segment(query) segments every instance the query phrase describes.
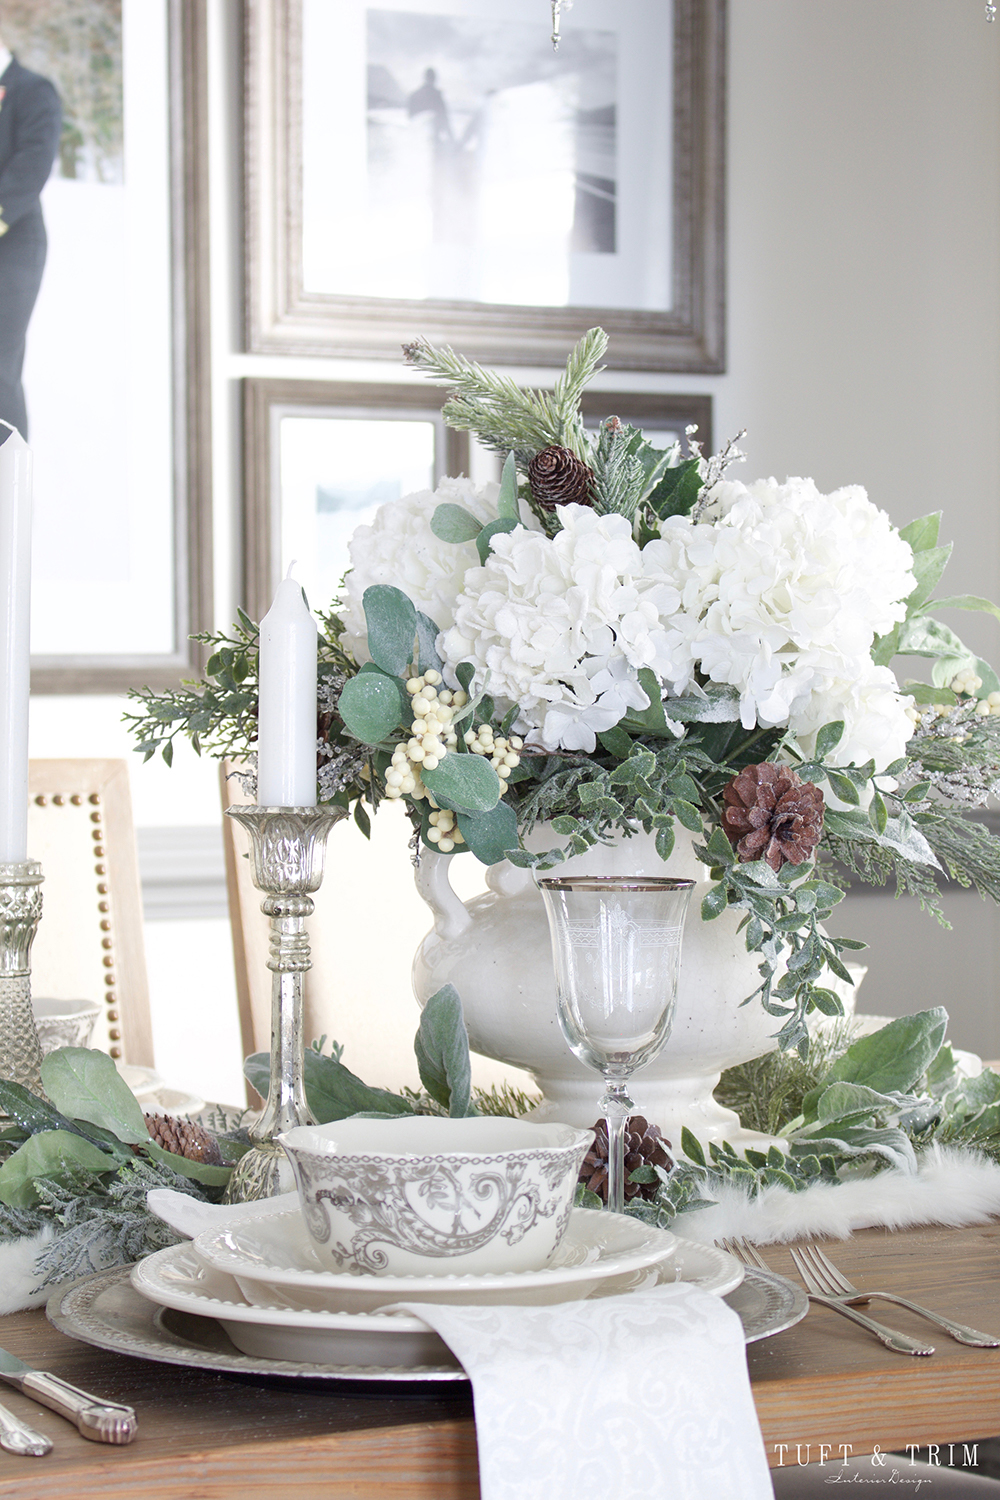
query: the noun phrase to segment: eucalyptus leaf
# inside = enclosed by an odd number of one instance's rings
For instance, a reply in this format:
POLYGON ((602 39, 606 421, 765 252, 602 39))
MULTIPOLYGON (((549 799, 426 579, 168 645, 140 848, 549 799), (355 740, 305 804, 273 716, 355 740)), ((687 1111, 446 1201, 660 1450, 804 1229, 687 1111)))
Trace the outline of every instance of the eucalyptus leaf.
POLYGON ((0 1201, 15 1208, 29 1208, 42 1201, 34 1184, 39 1177, 62 1180, 80 1173, 100 1175, 116 1171, 118 1167, 116 1160, 77 1134, 60 1129, 41 1132, 32 1136, 0 1166, 0 1201))
POLYGON ((119 1140, 131 1144, 147 1142, 148 1134, 141 1107, 108 1054, 95 1049, 67 1047, 54 1050, 43 1058, 41 1066, 42 1083, 50 1099, 66 1116, 110 1130, 119 1140))
POLYGON ((433 514, 430 525, 432 533, 441 540, 455 544, 460 544, 474 539, 482 529, 483 523, 464 507, 453 503, 442 503, 437 506, 433 514))
POLYGON ((478 860, 485 865, 496 864, 505 858, 507 851, 518 848, 518 827, 516 814, 508 804, 501 800, 491 810, 479 813, 459 813, 457 817, 458 826, 466 843, 478 860))
POLYGON ((517 519, 510 517, 501 517, 496 520, 488 523, 481 529, 476 538, 476 545, 479 553, 481 565, 485 565, 491 548, 493 536, 512 532, 520 523, 517 519))
POLYGON ((514 453, 510 451, 504 463, 497 503, 498 516, 502 519, 511 519, 516 522, 520 520, 519 512, 516 465, 514 453))
POLYGON ((447 753, 434 770, 421 769, 422 780, 440 806, 459 812, 485 813, 496 807, 501 796, 501 784, 494 768, 483 756, 447 753))
POLYGON ((419 656, 419 668, 422 673, 431 668, 441 672, 443 663, 436 646, 437 639, 440 634, 439 628, 433 620, 421 611, 416 610, 416 621, 417 649, 419 656))
POLYGON ((451 1117, 464 1117, 478 1113, 471 1102, 471 1070, 468 1035, 458 992, 448 983, 430 997, 423 1010, 414 1045, 421 1081, 430 1096, 447 1108, 451 1117))
POLYGON ((411 600, 400 590, 390 585, 372 585, 365 589, 362 601, 366 620, 368 649, 372 659, 379 668, 391 676, 403 677, 412 660, 417 629, 416 610, 411 600))
POLYGON ((401 720, 401 704, 396 680, 377 671, 360 673, 346 682, 339 698, 339 711, 348 731, 365 744, 374 745, 382 743, 399 727, 401 720))

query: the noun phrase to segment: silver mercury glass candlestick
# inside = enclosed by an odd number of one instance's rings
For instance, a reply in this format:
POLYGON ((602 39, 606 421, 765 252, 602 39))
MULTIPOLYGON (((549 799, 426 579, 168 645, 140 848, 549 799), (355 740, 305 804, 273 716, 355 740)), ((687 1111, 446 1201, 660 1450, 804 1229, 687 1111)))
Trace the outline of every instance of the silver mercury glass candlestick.
POLYGON ((252 878, 257 889, 266 893, 260 907, 271 921, 269 968, 272 972, 272 997, 269 1095, 262 1114, 249 1131, 254 1144, 235 1167, 225 1194, 226 1202, 239 1202, 275 1196, 296 1189, 290 1165, 275 1136, 296 1126, 315 1123, 306 1101, 303 1079, 303 974, 312 966, 305 920, 315 908, 309 893, 317 890, 322 882, 326 840, 331 828, 347 814, 339 807, 269 807, 249 805, 229 807, 226 813, 249 832, 252 849, 252 878))
POLYGON ((0 1077, 17 1082, 34 1093, 44 1096, 40 1072, 42 1054, 32 1008, 30 982, 30 952, 42 910, 41 884, 43 879, 40 863, 26 860, 14 862, 0 862, 0 1077))

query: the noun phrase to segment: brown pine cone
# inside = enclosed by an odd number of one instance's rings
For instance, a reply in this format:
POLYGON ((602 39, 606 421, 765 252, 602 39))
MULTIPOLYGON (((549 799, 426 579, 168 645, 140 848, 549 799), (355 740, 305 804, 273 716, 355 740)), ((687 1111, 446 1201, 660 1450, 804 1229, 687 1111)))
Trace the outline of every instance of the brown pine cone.
POLYGON ((223 1165, 223 1158, 215 1137, 209 1131, 189 1120, 167 1116, 146 1114, 144 1118, 146 1126, 152 1139, 165 1150, 194 1161, 210 1165, 223 1165))
MULTIPOLYGON (((634 1183, 629 1180, 630 1174, 642 1165, 659 1166, 668 1172, 674 1164, 666 1148, 670 1145, 657 1126, 649 1124, 643 1116, 632 1116, 628 1121, 625 1138, 625 1176, 624 1197, 627 1202, 639 1196, 650 1201, 656 1193, 658 1182, 634 1183)), ((594 1124, 595 1139, 582 1164, 579 1179, 606 1204, 608 1195, 608 1138, 606 1121, 602 1119, 594 1124)))
POLYGON ((590 487, 593 477, 591 469, 571 451, 559 445, 552 445, 540 451, 528 464, 527 475, 532 494, 539 506, 548 511, 554 511, 557 506, 572 503, 591 505, 590 487))
POLYGON ((821 837, 824 814, 824 795, 814 784, 802 781, 790 768, 766 762, 747 767, 731 780, 723 790, 724 807, 722 825, 741 862, 750 862, 763 858, 776 873, 787 860, 797 866, 810 858, 821 837))

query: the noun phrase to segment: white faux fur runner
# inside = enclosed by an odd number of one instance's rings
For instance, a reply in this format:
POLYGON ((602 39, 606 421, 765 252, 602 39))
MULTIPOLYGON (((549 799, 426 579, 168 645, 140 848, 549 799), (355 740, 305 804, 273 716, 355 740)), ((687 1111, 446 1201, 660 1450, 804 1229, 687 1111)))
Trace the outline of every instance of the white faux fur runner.
POLYGON ((960 1226, 983 1223, 1000 1213, 1000 1167, 972 1150, 934 1146, 921 1153, 917 1175, 890 1168, 871 1178, 834 1184, 820 1182, 796 1193, 777 1186, 765 1187, 755 1199, 733 1185, 711 1193, 716 1205, 679 1216, 671 1227, 681 1236, 709 1244, 724 1237, 743 1237, 758 1244, 777 1243, 810 1237, 848 1238, 854 1230, 869 1227, 904 1228, 927 1224, 960 1226))
MULTIPOLYGON (((969 1150, 933 1146, 921 1154, 916 1175, 889 1169, 872 1178, 837 1184, 819 1183, 797 1193, 776 1186, 768 1187, 752 1200, 740 1188, 728 1186, 717 1193, 714 1206, 680 1215, 671 1227, 684 1238, 709 1243, 725 1237, 744 1237, 760 1245, 813 1237, 847 1238, 855 1229, 883 1226, 891 1230, 933 1223, 958 1227, 986 1222, 1000 1214, 1000 1166, 969 1150)), ((41 1304, 50 1289, 40 1292, 34 1262, 51 1233, 48 1229, 39 1236, 0 1245, 0 1315, 41 1304)), ((163 1192, 150 1195, 158 1200, 155 1211, 182 1232, 193 1233, 239 1211, 251 1214, 259 1205, 242 1205, 238 1210, 202 1204, 185 1195, 163 1192), (202 1215, 195 1224, 177 1222, 160 1204, 177 1197, 184 1211, 202 1215)))

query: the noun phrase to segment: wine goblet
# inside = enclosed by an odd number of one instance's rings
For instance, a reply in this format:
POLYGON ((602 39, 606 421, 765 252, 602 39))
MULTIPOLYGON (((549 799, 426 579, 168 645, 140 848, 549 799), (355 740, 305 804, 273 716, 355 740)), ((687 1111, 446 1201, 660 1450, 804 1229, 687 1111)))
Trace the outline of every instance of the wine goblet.
POLYGON ((676 1000, 684 920, 694 881, 685 879, 646 877, 539 877, 538 881, 551 932, 560 1026, 572 1051, 583 1063, 604 1075, 605 1093, 600 1105, 608 1131, 608 1209, 620 1213, 624 1207, 624 1139, 627 1120, 636 1107, 629 1093, 629 1078, 659 1054, 669 1037, 676 1000))

